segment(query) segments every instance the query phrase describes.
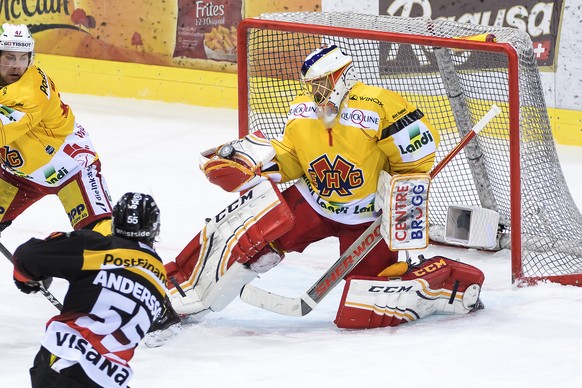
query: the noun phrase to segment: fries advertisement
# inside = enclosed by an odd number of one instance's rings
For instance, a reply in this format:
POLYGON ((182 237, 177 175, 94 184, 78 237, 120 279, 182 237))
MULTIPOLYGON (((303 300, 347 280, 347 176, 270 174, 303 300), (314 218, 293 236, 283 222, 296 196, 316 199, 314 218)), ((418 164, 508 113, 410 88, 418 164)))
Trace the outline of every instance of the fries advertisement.
POLYGON ((185 58, 202 58, 217 61, 236 62, 237 51, 236 40, 236 28, 242 19, 242 0, 208 0, 204 1, 178 0, 179 7, 176 34, 176 43, 173 56, 185 58))
POLYGON ((209 59, 221 60, 236 61, 237 49, 237 43, 236 28, 233 26, 226 28, 222 26, 217 27, 213 27, 211 31, 204 34, 204 49, 206 54, 209 59))

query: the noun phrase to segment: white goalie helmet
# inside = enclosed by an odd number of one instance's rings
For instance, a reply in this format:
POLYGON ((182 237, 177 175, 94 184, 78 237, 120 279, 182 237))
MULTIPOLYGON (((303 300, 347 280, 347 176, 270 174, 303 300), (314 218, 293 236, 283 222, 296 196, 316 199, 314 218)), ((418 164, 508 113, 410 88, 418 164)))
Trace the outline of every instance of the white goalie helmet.
POLYGON ((311 97, 317 106, 317 114, 327 127, 330 127, 336 119, 340 109, 340 105, 349 91, 358 80, 357 74, 353 66, 352 58, 341 51, 339 47, 335 45, 324 45, 308 55, 303 64, 301 70, 301 82, 304 89, 311 97))
POLYGON ((30 58, 31 64, 34 51, 35 42, 28 28, 25 24, 13 25, 15 24, 4 23, 0 28, 0 51, 23 52, 31 53, 30 58))

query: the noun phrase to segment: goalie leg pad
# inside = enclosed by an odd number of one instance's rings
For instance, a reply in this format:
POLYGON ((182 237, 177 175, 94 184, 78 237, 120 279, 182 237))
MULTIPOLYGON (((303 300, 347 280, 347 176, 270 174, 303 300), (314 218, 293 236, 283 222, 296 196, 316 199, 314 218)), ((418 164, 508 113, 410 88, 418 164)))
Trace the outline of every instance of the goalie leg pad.
POLYGON ((437 305, 436 313, 449 314, 466 314, 477 308, 481 288, 484 281, 484 275, 482 271, 475 267, 468 264, 446 258, 441 256, 437 256, 427 260, 414 267, 402 277, 403 280, 421 278, 429 281, 431 288, 435 290, 440 290, 440 294, 437 305), (448 271, 448 275, 444 280, 442 275, 448 271))
POLYGON ((249 191, 210 220, 199 235, 179 254, 175 262, 167 263, 165 267, 168 275, 168 286, 173 307, 181 315, 197 314, 207 311, 220 311, 238 295, 242 287, 256 277, 258 272, 270 269, 280 261, 281 256, 273 257, 273 253, 268 244, 291 229, 294 224, 294 217, 276 187, 269 182, 264 182, 249 191), (262 257, 266 253, 272 254, 264 259, 262 257))
POLYGON ((393 326, 419 319, 433 313, 436 308, 434 303, 435 295, 430 295, 427 300, 419 296, 416 292, 428 293, 428 283, 423 280, 392 280, 376 277, 353 277, 347 280, 336 318, 335 323, 339 328, 361 329, 393 326))
POLYGON ((346 282, 335 322, 338 327, 356 329, 394 326, 422 318, 434 313, 449 314, 466 314, 479 308, 479 293, 485 277, 480 270, 472 266, 442 257, 436 257, 425 261, 410 270, 400 278, 390 279, 378 277, 352 277, 346 282))

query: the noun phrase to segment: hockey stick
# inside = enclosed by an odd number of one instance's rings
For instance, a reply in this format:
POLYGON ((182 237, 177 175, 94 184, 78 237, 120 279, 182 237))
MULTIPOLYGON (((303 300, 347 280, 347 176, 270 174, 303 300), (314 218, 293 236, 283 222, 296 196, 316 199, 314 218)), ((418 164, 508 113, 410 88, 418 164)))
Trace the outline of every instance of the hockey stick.
MULTIPOLYGON (((47 290, 41 282, 39 282, 40 291, 43 296, 47 299, 60 311, 62 312, 63 306, 55 296, 51 292, 47 290)), ((0 250, 5 257, 13 264, 13 257, 11 252, 0 242, 0 250)))
MULTIPOLYGON (((240 298, 247 303, 263 309, 284 315, 293 316, 303 316, 311 312, 332 289, 339 284, 348 273, 352 271, 361 260, 367 255, 369 251, 377 245, 382 238, 380 231, 381 217, 378 217, 365 231, 313 285, 310 289, 298 297, 285 297, 248 284, 242 288, 240 298)), ((470 141, 497 115, 502 111, 499 107, 493 105, 487 113, 435 167, 429 174, 432 180, 464 147, 470 141)))

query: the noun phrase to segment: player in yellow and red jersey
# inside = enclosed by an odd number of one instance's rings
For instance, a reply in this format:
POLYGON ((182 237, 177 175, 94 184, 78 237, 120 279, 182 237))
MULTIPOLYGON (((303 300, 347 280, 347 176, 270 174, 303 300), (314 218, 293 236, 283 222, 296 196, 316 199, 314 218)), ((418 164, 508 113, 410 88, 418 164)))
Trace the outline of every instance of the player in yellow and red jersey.
POLYGON ((2 163, 0 169, 0 232, 4 229, 27 208, 44 196, 54 194, 58 196, 74 229, 91 228, 105 234, 111 233, 111 201, 107 186, 101 174, 100 160, 86 130, 77 122, 71 108, 63 102, 53 81, 43 70, 33 65, 34 53, 34 41, 27 26, 4 23, 0 28, 0 159, 2 163))
MULTIPOLYGON (((383 175, 404 175, 428 172, 432 167, 440 135, 420 110, 395 92, 359 82, 351 58, 334 45, 318 48, 307 57, 301 69, 301 79, 305 92, 292 101, 283 133, 278 139, 269 140, 259 131, 233 142, 222 145, 202 159, 201 168, 209 180, 228 191, 241 191, 242 196, 209 221, 204 228, 177 257, 175 261, 166 264, 172 303, 178 313, 200 316, 210 311, 220 310, 238 295, 244 285, 279 263, 286 252, 301 252, 311 244, 329 237, 338 237, 342 253, 380 216, 377 193, 383 175), (297 183, 280 193, 273 184, 296 179, 297 183)), ((387 279, 385 270, 398 260, 398 252, 392 252, 382 239, 346 277, 367 277, 387 279)), ((418 317, 439 309, 431 302, 418 317)), ((440 272, 437 283, 449 278, 450 272, 440 272)), ((381 320, 381 325, 390 325, 397 321, 381 320)), ((337 325, 341 326, 352 318, 342 318, 337 325)), ((380 199, 386 204, 386 193, 382 192, 380 199)), ((476 271, 475 283, 479 282, 480 271, 476 271)))
POLYGON ((357 81, 351 58, 343 54, 335 45, 317 51, 308 58, 302 69, 302 80, 308 92, 296 98, 291 104, 286 125, 282 137, 271 142, 275 150, 276 173, 270 175, 276 181, 284 182, 300 178, 295 187, 303 197, 320 216, 343 224, 354 225, 373 221, 377 216, 374 212, 374 198, 380 171, 385 170, 394 175, 429 171, 433 163, 439 135, 420 110, 394 92, 357 81))

